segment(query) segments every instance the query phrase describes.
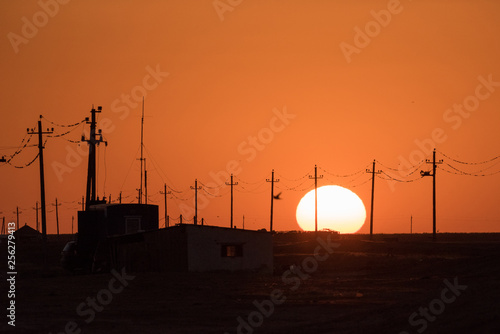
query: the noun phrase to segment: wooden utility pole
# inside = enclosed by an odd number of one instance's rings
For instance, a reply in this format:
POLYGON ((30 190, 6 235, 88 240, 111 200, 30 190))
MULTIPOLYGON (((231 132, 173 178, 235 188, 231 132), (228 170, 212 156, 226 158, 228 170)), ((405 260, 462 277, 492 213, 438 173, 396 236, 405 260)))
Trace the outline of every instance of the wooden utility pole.
POLYGON ((58 211, 58 206, 61 206, 61 203, 58 204, 57 197, 55 199, 55 204, 51 204, 54 206, 55 206, 56 219, 57 233, 58 236, 59 234, 59 228, 58 211))
POLYGON ((315 232, 319 231, 318 230, 318 210, 317 205, 318 201, 317 190, 317 180, 323 178, 323 175, 317 175, 317 165, 315 165, 315 172, 314 176, 309 175, 309 179, 313 179, 314 177, 315 183, 315 232))
POLYGON ((274 193, 274 184, 275 182, 279 182, 279 179, 275 179, 274 176, 274 168, 272 171, 271 179, 266 179, 266 182, 270 182, 271 184, 271 197, 270 216, 270 232, 274 231, 273 230, 273 211, 274 193))
POLYGON ((74 224, 74 216, 72 216, 72 234, 74 234, 74 228, 73 230, 74 224))
POLYGON ((139 193, 138 203, 140 204, 142 203, 143 187, 143 161, 145 160, 143 157, 143 147, 144 149, 143 141, 143 137, 144 117, 144 98, 143 96, 142 107, 141 128, 141 138, 140 153, 141 155, 139 161, 140 159, 140 188, 138 189, 139 193))
POLYGON ((39 226, 38 211, 39 207, 38 206, 38 201, 36 201, 36 205, 35 208, 32 208, 35 210, 36 214, 36 229, 39 233, 39 226))
POLYGON ((120 191, 119 196, 119 204, 123 203, 122 202, 122 191, 120 191))
POLYGON ((16 215, 16 224, 17 228, 16 228, 18 231, 19 227, 19 214, 23 212, 21 211, 20 213, 19 208, 20 207, 16 206, 16 211, 12 213, 15 213, 16 215))
POLYGON ((372 170, 367 169, 366 172, 372 174, 372 183, 371 200, 371 204, 370 223, 370 239, 374 238, 373 237, 373 222, 374 202, 374 194, 375 178, 375 174, 380 174, 381 170, 376 171, 375 166, 376 160, 374 159, 373 161, 372 170))
POLYGON ((164 191, 159 193, 164 195, 164 211, 165 223, 165 227, 169 227, 169 223, 167 207, 167 195, 172 193, 171 191, 167 191, 167 186, 165 182, 164 187, 164 191))
POLYGON ((238 185, 238 182, 233 182, 233 174, 231 174, 230 179, 230 183, 226 182, 225 183, 226 185, 230 185, 231 187, 231 204, 230 221, 230 227, 233 228, 233 187, 234 185, 238 185))
POLYGON ((47 237, 46 226, 46 214, 45 191, 44 173, 43 150, 44 149, 43 142, 43 134, 53 134, 53 128, 44 132, 42 129, 42 125, 41 120, 42 116, 41 114, 38 123, 38 129, 37 133, 34 129, 28 129, 28 134, 38 134, 39 161, 40 173, 40 182, 41 204, 41 214, 42 234, 42 238, 44 242, 44 254, 45 252, 45 242, 47 237))
POLYGON ((434 149, 433 152, 433 158, 431 162, 429 159, 426 159, 426 163, 432 163, 432 173, 429 171, 421 171, 420 173, 422 177, 427 176, 432 176, 433 180, 433 240, 436 240, 436 174, 437 164, 442 164, 443 160, 436 161, 436 149, 434 149))
POLYGON ((195 179, 195 186, 190 186, 190 188, 195 190, 195 214, 193 218, 194 218, 194 225, 197 225, 198 209, 197 203, 198 204, 197 198, 197 194, 198 190, 202 188, 201 185, 199 188, 197 184, 197 179, 195 179))

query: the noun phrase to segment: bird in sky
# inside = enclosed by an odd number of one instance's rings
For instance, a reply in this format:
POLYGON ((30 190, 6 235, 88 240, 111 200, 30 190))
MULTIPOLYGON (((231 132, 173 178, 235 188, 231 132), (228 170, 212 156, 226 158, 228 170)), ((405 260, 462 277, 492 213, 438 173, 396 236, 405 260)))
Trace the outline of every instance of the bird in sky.
POLYGON ((280 198, 280 196, 282 192, 278 193, 278 194, 273 196, 273 198, 277 200, 281 200, 283 198, 280 198))

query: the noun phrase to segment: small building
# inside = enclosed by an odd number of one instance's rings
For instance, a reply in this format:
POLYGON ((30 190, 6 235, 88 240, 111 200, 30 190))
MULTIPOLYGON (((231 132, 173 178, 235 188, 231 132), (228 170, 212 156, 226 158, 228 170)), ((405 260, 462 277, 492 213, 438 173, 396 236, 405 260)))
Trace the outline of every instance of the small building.
POLYGON ((273 251, 272 234, 268 232, 226 228, 213 226, 189 225, 183 224, 155 231, 139 233, 108 238, 105 244, 103 244, 98 253, 98 258, 110 260, 105 267, 114 268, 126 268, 127 272, 150 271, 181 271, 196 272, 219 271, 258 271, 272 273, 273 269, 273 251), (109 258, 106 254, 110 254, 109 258))
POLYGON ((41 233, 26 224, 14 232, 14 234, 15 238, 19 240, 34 239, 41 237, 41 233))
POLYGON ((84 263, 92 263, 97 247, 109 237, 131 234, 139 232, 158 230, 159 225, 158 214, 158 206, 147 204, 131 204, 98 204, 90 206, 88 210, 78 212, 78 225, 77 252, 84 263))

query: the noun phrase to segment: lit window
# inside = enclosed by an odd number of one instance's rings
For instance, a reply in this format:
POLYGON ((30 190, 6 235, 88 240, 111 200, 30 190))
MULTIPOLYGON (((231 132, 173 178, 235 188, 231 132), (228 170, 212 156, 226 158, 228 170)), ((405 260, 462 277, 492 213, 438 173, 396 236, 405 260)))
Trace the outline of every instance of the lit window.
POLYGON ((243 255, 243 249, 242 245, 222 245, 221 250, 221 256, 224 257, 242 257, 243 255))

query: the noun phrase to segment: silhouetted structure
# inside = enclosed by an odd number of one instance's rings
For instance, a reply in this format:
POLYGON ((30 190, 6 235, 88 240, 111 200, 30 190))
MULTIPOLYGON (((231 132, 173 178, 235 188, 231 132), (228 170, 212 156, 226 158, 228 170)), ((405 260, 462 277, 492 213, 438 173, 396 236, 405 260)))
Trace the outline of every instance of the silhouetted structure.
POLYGON ((102 243, 109 237, 136 233, 145 231, 158 230, 158 206, 142 204, 131 203, 129 204, 98 204, 90 206, 87 210, 78 212, 78 236, 76 246, 79 261, 82 267, 91 268, 97 248, 102 243))
POLYGON ((191 225, 183 224, 161 230, 120 236, 108 238, 99 248, 96 257, 100 262, 104 269, 125 267, 127 272, 154 271, 183 271, 196 272, 219 271, 243 271, 256 270, 272 274, 273 268, 273 252, 272 235, 268 232, 246 230, 211 226, 191 225), (107 256, 107 254, 113 254, 112 258, 107 256))

